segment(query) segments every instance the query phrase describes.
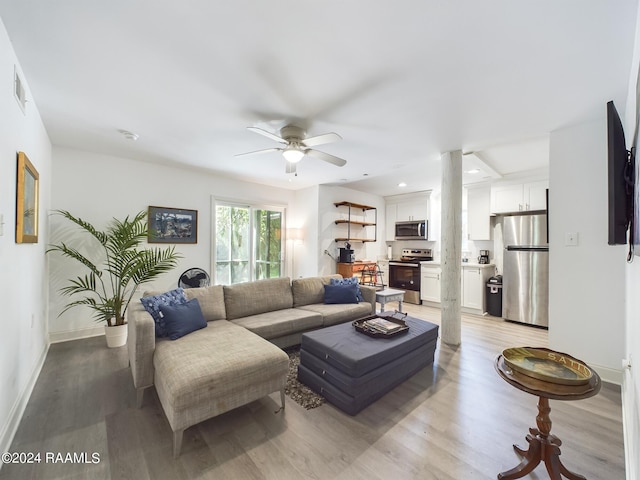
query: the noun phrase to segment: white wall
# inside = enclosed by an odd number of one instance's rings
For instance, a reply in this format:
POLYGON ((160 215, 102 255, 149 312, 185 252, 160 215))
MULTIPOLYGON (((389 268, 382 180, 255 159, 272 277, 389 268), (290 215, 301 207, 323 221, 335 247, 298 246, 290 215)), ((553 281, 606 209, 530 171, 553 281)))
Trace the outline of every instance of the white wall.
MULTIPOLYGON (((550 233, 550 318, 549 340, 551 348, 571 353, 584 360, 596 369, 604 379, 622 384, 623 424, 625 444, 626 475, 629 480, 640 478, 640 341, 640 260, 637 256, 633 264, 626 264, 627 247, 623 246, 608 246, 607 241, 608 193, 605 107, 603 102, 602 117, 592 122, 552 132, 550 146, 550 207, 549 211, 550 233), (564 232, 578 232, 579 242, 577 247, 564 246, 564 232), (626 358, 632 360, 632 368, 623 370, 621 361, 626 358)), ((629 148, 635 123, 635 74, 632 73, 628 96, 634 100, 627 103, 625 128, 629 148)), ((633 71, 637 72, 640 43, 637 39, 633 71)))
POLYGON ((0 214, 4 217, 3 234, 0 238, 0 302, 2 309, 0 326, 0 452, 7 452, 47 352, 46 262, 44 253, 47 235, 46 212, 50 205, 51 165, 51 146, 35 103, 28 88, 28 79, 21 75, 27 87, 27 103, 24 115, 13 96, 14 67, 18 62, 3 25, 0 21, 0 214), (37 244, 15 244, 16 174, 16 151, 24 151, 37 170, 40 178, 39 240, 37 244))
POLYGON ((626 344, 627 358, 631 360, 632 368, 624 370, 623 385, 623 406, 627 470, 627 476, 628 480, 640 478, 640 294, 640 258, 636 256, 634 263, 630 264, 627 269, 627 287, 628 309, 626 317, 626 344))
POLYGON ((358 259, 377 260, 378 255, 386 254, 386 245, 384 241, 384 198, 342 187, 322 186, 315 186, 295 191, 295 200, 290 211, 287 228, 302 228, 304 238, 301 242, 297 242, 291 247, 293 259, 293 277, 303 277, 336 273, 337 267, 334 259, 338 259, 338 249, 342 244, 338 245, 334 240, 337 232, 337 228, 334 222, 340 214, 339 210, 334 206, 334 202, 347 201, 373 206, 378 209, 377 215, 378 227, 377 233, 378 241, 364 244, 355 242, 352 244, 358 259), (330 255, 325 254, 325 249, 330 255))
POLYGON ((303 239, 292 245, 293 271, 291 276, 294 278, 313 276, 317 274, 318 270, 318 266, 316 260, 316 254, 319 250, 319 239, 317 234, 318 214, 318 196, 319 186, 315 186, 295 191, 295 202, 291 211, 288 227, 302 229, 303 233, 303 239))
MULTIPOLYGON (((103 228, 112 217, 121 218, 147 209, 149 205, 198 210, 198 244, 177 245, 176 249, 184 256, 177 268, 151 284, 145 286, 143 290, 175 288, 179 274, 190 267, 202 267, 211 274, 212 255, 211 250, 212 226, 211 221, 212 197, 230 200, 241 200, 257 204, 280 205, 289 209, 293 203, 294 192, 215 176, 205 172, 174 167, 154 165, 138 161, 65 148, 55 147, 53 151, 53 191, 51 208, 67 210, 93 224, 98 228, 103 228)), ((63 283, 74 276, 73 264, 57 255, 50 255, 51 269, 50 281, 49 326, 52 342, 101 333, 102 326, 93 321, 88 311, 77 308, 58 316, 68 298, 59 296, 58 292, 63 283)), ((58 216, 51 216, 51 241, 55 242, 67 232, 69 223, 58 216)))
MULTIPOLYGON (((628 480, 640 478, 640 294, 640 251, 636 251, 636 255, 633 263, 627 265, 626 278, 626 295, 628 300, 626 315, 626 358, 631 360, 632 368, 624 370, 623 385, 623 408, 627 470, 627 476, 628 480)), ((636 126, 636 113, 640 105, 637 104, 636 87, 640 62, 640 9, 638 9, 635 41, 625 113, 623 117, 628 149, 632 142, 634 130, 636 126)), ((636 163, 640 162, 640 155, 636 150, 636 163)), ((636 178, 636 185, 640 185, 640 179, 636 178)))
MULTIPOLYGON (((377 208, 377 242, 352 242, 351 245, 357 260, 364 260, 377 261, 379 256, 386 256, 385 227, 385 202, 383 197, 362 192, 342 187, 332 186, 320 186, 318 198, 318 233, 319 243, 316 252, 317 266, 319 274, 326 275, 336 273, 337 267, 335 260, 339 258, 339 248, 344 246, 343 242, 336 243, 335 238, 340 228, 335 224, 335 220, 339 218, 340 212, 334 205, 334 203, 345 201, 371 206, 377 208), (323 253, 326 249, 333 258, 323 253)), ((357 236, 352 229, 352 236, 357 236)), ((370 230, 368 236, 373 235, 370 230)))
POLYGON ((549 210, 550 255, 549 342, 552 349, 568 353, 585 361, 598 371, 603 379, 621 383, 621 360, 624 355, 625 321, 625 247, 607 245, 607 161, 605 109, 604 102, 602 116, 594 121, 552 132, 550 138, 550 167, 549 210), (565 246, 564 237, 566 232, 576 232, 579 238, 577 246, 565 246))

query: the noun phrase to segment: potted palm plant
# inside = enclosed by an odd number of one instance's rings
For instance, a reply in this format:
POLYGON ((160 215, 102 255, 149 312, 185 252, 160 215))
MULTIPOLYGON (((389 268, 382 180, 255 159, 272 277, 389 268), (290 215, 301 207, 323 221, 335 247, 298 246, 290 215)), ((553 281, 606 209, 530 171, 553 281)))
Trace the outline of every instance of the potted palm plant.
POLYGON ((63 210, 53 211, 72 222, 96 241, 97 249, 93 258, 62 242, 50 246, 46 252, 59 252, 65 257, 71 258, 88 270, 86 274, 70 280, 60 291, 64 295, 76 299, 65 305, 60 315, 73 307, 84 306, 93 310, 96 321, 106 322, 105 331, 108 346, 123 346, 126 342, 126 326, 125 317, 127 309, 138 286, 153 280, 177 266, 178 260, 183 257, 176 252, 174 246, 163 248, 142 248, 141 244, 148 238, 148 228, 145 211, 140 212, 132 218, 128 216, 122 221, 113 218, 104 231, 100 231, 89 223, 63 210))

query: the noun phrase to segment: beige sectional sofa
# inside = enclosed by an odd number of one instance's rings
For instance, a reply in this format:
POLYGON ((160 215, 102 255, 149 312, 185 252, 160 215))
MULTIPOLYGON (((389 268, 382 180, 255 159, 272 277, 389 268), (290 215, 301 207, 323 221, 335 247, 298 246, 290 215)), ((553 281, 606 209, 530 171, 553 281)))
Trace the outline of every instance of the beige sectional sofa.
MULTIPOLYGON (((324 286, 339 275, 289 280, 285 277, 231 285, 186 289, 185 294, 189 300, 197 298, 208 326, 176 340, 155 337, 155 323, 140 302, 130 306, 128 318, 128 353, 134 384, 137 391, 137 406, 141 407, 145 389, 154 385, 161 403, 174 434, 174 456, 179 455, 184 430, 188 427, 277 391, 281 391, 281 402, 284 409, 284 386, 288 369, 288 356, 279 348, 298 344, 304 332, 357 319, 375 313, 375 288, 367 286, 360 286, 364 302, 343 304, 324 304, 324 286)), ((160 292, 145 292, 146 297, 160 292)))

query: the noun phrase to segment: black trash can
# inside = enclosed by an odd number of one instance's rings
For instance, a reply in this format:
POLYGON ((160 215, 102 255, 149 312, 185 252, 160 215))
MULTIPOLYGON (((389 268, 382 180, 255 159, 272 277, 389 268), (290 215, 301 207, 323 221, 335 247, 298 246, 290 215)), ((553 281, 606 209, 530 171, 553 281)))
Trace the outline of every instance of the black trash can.
POLYGON ((502 317, 502 275, 497 275, 497 276, 489 278, 486 285, 486 300, 487 314, 498 317, 502 317))

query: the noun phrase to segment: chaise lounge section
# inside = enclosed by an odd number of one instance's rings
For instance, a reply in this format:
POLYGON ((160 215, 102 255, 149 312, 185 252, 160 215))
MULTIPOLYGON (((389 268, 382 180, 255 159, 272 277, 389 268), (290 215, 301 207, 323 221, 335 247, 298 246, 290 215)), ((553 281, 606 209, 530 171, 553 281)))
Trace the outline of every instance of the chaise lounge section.
MULTIPOLYGON (((137 405, 141 408, 145 389, 154 385, 174 435, 174 456, 178 456, 181 449, 183 434, 186 428, 280 390, 282 408, 284 408, 284 387, 288 370, 288 356, 281 348, 299 344, 303 333, 339 323, 352 321, 375 313, 375 288, 367 286, 360 286, 363 301, 356 303, 325 304, 325 285, 343 278, 338 275, 289 280, 285 277, 231 285, 186 289, 185 294, 188 300, 197 298, 207 326, 175 340, 155 337, 155 321, 140 303, 130 307, 128 322, 128 352, 134 384, 137 391, 137 405)), ((146 297, 159 292, 145 292, 146 297)))

